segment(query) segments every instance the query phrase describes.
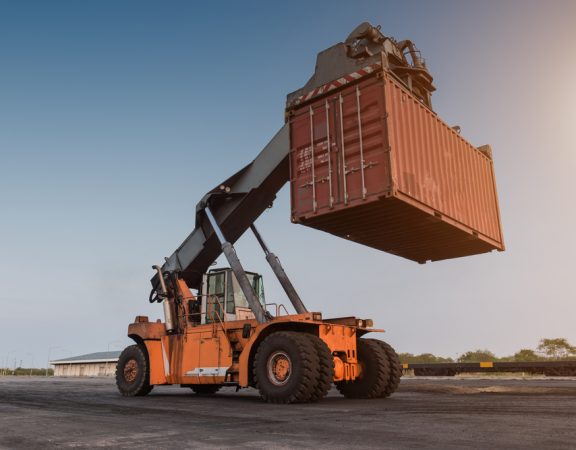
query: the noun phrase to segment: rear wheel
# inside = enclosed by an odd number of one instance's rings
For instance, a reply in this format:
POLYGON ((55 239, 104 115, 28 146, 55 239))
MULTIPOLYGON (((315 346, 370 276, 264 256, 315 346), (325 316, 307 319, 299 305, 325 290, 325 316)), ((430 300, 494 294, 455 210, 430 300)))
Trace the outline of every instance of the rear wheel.
POLYGON ((194 392, 195 394, 205 396, 212 395, 216 393, 222 386, 223 385, 219 385, 215 384, 214 385, 208 384, 200 384, 196 385, 193 385, 189 386, 194 392))
POLYGON ((386 390, 390 376, 390 368, 387 355, 385 351, 377 341, 373 339, 357 339, 357 348, 358 360, 362 369, 359 377, 352 381, 343 381, 335 383, 337 388, 346 398, 362 398, 366 399, 382 397, 386 390))
POLYGON ((149 363, 146 351, 138 345, 133 345, 126 348, 121 354, 118 361, 116 371, 116 383, 120 393, 124 396, 143 396, 148 394, 154 387, 149 383, 149 363))
POLYGON ((285 331, 273 333, 266 337, 259 346, 255 355, 253 369, 255 385, 260 392, 261 397, 266 401, 272 403, 301 403, 311 401, 314 396, 320 370, 320 364, 317 350, 312 340, 302 333, 285 331))
POLYGON ((389 368, 389 376, 387 384, 385 389, 381 396, 382 397, 387 397, 396 391, 399 385, 402 374, 402 366, 399 359, 397 354, 391 345, 379 340, 374 340, 374 342, 377 342, 386 354, 388 360, 389 368))

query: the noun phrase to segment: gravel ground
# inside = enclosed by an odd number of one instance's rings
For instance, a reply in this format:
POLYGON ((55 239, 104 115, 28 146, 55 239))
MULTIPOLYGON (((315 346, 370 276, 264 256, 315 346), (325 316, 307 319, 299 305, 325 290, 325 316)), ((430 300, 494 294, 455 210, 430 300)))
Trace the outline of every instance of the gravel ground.
POLYGON ((297 405, 271 405, 261 402, 255 389, 236 391, 227 387, 211 398, 195 396, 190 390, 177 387, 157 387, 149 396, 141 398, 124 398, 119 395, 112 379, 0 377, 0 448, 46 449, 51 448, 144 448, 159 449, 204 448, 408 448, 456 449, 471 448, 494 449, 576 449, 576 379, 472 379, 404 378, 397 393, 387 400, 345 400, 334 388, 321 403, 297 405))

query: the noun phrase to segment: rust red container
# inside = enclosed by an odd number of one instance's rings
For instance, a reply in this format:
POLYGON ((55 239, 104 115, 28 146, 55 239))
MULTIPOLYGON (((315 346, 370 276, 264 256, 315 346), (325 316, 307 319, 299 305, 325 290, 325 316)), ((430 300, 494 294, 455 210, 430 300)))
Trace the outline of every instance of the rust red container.
POLYGON ((474 147, 411 94, 391 73, 379 70, 339 89, 311 98, 287 110, 290 126, 291 207, 293 221, 378 249, 422 263, 504 249, 495 181, 491 154, 474 147))

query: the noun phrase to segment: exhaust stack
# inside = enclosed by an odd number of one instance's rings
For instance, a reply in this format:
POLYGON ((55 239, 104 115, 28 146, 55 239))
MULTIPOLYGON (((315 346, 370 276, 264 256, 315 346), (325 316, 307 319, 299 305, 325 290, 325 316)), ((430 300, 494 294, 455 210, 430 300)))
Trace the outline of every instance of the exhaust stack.
POLYGON ((157 271, 161 291, 161 296, 163 299, 163 308, 165 319, 166 332, 170 332, 168 333, 175 331, 172 303, 169 299, 168 292, 166 288, 165 282, 160 266, 154 264, 153 269, 157 271))

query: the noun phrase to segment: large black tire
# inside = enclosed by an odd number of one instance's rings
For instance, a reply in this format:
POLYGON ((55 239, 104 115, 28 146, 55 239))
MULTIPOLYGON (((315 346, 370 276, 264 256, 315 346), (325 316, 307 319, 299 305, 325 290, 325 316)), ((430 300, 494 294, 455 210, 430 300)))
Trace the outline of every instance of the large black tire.
POLYGON ((123 350, 119 358, 116 369, 116 383, 120 393, 124 396, 143 396, 148 394, 153 388, 149 381, 150 368, 147 353, 145 349, 138 345, 132 345, 123 350))
POLYGON ((262 341, 258 348, 254 359, 253 370, 255 385, 259 391, 262 398, 269 403, 302 403, 311 401, 319 378, 320 368, 318 353, 312 341, 304 333, 283 331, 270 334, 262 341))
POLYGON ((194 392, 195 394, 203 396, 207 396, 215 394, 222 386, 223 385, 211 384, 199 384, 197 385, 193 385, 189 386, 194 392))
POLYGON ((400 383, 400 380, 402 376, 402 365, 397 354, 391 345, 385 342, 379 340, 375 340, 381 347, 385 352, 388 360, 389 366, 389 376, 388 381, 386 387, 381 396, 382 397, 387 397, 396 391, 400 383))
POLYGON ((311 402, 316 402, 324 398, 330 389, 334 376, 334 362, 331 351, 325 343, 317 336, 309 334, 307 336, 313 344, 317 352, 319 359, 319 376, 313 393, 310 399, 311 402))
POLYGON ((349 382, 343 381, 335 383, 337 388, 346 398, 360 398, 365 399, 378 398, 384 395, 390 376, 390 369, 387 354, 377 341, 373 339, 357 339, 357 349, 358 359, 362 369, 360 376, 353 381, 349 382))

